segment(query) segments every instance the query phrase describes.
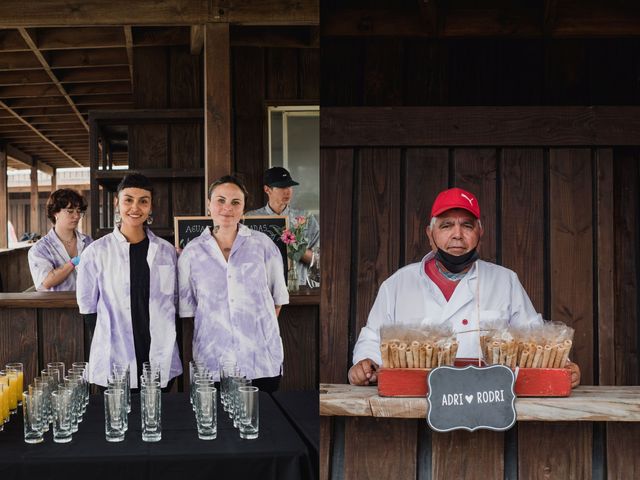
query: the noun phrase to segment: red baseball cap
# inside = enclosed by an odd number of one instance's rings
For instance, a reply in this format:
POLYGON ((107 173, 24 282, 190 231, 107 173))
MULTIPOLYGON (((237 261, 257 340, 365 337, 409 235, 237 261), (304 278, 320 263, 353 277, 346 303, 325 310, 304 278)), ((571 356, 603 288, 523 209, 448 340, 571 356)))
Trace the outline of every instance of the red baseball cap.
POLYGON ((459 188, 451 188, 438 194, 433 204, 431 212, 431 218, 436 217, 448 210, 457 208, 467 210, 477 218, 480 219, 480 208, 476 197, 471 193, 459 188))

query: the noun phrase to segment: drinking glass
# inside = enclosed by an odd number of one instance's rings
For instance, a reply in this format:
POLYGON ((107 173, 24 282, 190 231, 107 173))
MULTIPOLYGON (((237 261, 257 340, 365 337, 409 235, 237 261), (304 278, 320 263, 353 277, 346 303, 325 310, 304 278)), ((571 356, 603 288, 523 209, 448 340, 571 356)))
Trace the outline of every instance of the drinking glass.
POLYGON ((9 389, 8 384, 0 383, 0 431, 4 430, 4 423, 9 421, 8 399, 9 393, 9 389))
POLYGON ((110 375, 107 380, 108 385, 108 389, 122 390, 123 394, 122 398, 124 413, 124 430, 127 431, 128 429, 128 412, 126 402, 126 393, 127 385, 126 381, 124 377, 119 377, 115 375, 110 375))
POLYGON ((63 380, 65 375, 65 364, 62 362, 49 362, 46 367, 54 369, 58 371, 57 383, 62 383, 63 380))
POLYGON ((130 371, 129 364, 123 364, 113 363, 112 368, 112 374, 116 377, 120 377, 124 379, 126 383, 126 388, 125 386, 124 391, 126 410, 129 414, 131 410, 131 392, 130 388, 131 384, 130 377, 130 371))
POLYGON ((198 438, 204 440, 214 440, 217 436, 217 421, 216 398, 216 388, 209 386, 196 388, 194 398, 196 417, 198 438))
POLYGON ((53 434, 53 440, 57 443, 69 443, 72 439, 72 422, 73 398, 73 393, 71 389, 65 389, 63 388, 52 392, 52 402, 54 411, 53 434))
POLYGON ((9 399, 9 406, 11 414, 16 414, 17 412, 18 399, 19 395, 18 390, 18 386, 20 381, 19 376, 17 371, 13 370, 5 370, 5 373, 8 378, 9 382, 9 392, 10 390, 9 399))
POLYGON ((227 404, 230 378, 238 375, 239 373, 238 368, 236 362, 232 361, 226 360, 221 359, 220 364, 220 390, 221 388, 220 397, 225 412, 229 410, 227 404))
POLYGON ((24 438, 25 442, 30 444, 41 443, 43 440, 43 410, 42 406, 43 398, 43 394, 42 390, 33 389, 31 393, 26 391, 23 394, 23 410, 24 438))
MULTIPOLYGON (((82 414, 86 413, 86 408, 88 404, 89 390, 89 383, 87 379, 85 367, 75 367, 75 366, 68 370, 69 373, 80 376, 81 380, 82 388, 82 414)), ((76 366, 76 363, 72 364, 76 366)), ((84 361, 80 363, 85 363, 84 361)))
POLYGON ((13 362, 15 363, 10 363, 6 364, 5 369, 7 371, 13 371, 17 372, 18 376, 18 380, 17 385, 18 391, 17 406, 20 406, 22 403, 22 393, 24 389, 24 381, 23 364, 18 362, 13 362))
POLYGON ((158 388, 145 388, 140 391, 142 426, 142 440, 148 442, 156 442, 161 440, 161 390, 158 388))
POLYGON ((122 389, 107 389, 104 393, 105 419, 105 430, 106 440, 109 442, 119 442, 124 440, 125 436, 124 419, 126 415, 126 411, 123 400, 124 392, 122 389))
POLYGON ((253 439, 258 438, 259 432, 259 392, 257 387, 253 386, 238 386, 238 408, 236 416, 238 421, 240 437, 244 439, 253 439))
POLYGON ((238 424, 237 413, 239 409, 239 403, 238 388, 243 386, 247 386, 251 385, 251 380, 243 376, 241 377, 234 377, 231 382, 229 413, 231 419, 233 419, 233 424, 236 429, 240 425, 238 424))

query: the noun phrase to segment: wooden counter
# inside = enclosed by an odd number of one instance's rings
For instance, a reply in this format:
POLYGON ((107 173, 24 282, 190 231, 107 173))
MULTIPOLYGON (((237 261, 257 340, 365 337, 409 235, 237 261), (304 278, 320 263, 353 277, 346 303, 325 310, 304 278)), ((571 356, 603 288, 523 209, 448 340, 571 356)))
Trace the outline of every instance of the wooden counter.
MULTIPOLYGON (((597 421, 640 422, 640 386, 580 386, 573 390, 571 396, 563 398, 543 397, 529 397, 516 399, 515 405, 518 421, 597 421)), ((377 393, 377 387, 364 387, 336 384, 320 384, 320 416, 357 416, 387 418, 426 418, 428 407, 426 398, 379 397, 377 393)))
MULTIPOLYGON (((27 292, 23 293, 0 293, 0 365, 13 361, 23 362, 25 369, 25 380, 30 381, 49 361, 63 361, 67 363, 88 359, 91 338, 78 309, 75 292, 27 292)), ((318 352, 319 306, 320 300, 319 289, 302 289, 299 293, 290 295, 290 303, 284 306, 278 319, 285 353, 284 369, 281 390, 316 390, 318 383, 318 352)), ((177 333, 184 370, 188 372, 188 363, 192 357, 193 319, 184 319, 177 322, 177 333)), ((180 382, 180 388, 187 386, 180 382)))

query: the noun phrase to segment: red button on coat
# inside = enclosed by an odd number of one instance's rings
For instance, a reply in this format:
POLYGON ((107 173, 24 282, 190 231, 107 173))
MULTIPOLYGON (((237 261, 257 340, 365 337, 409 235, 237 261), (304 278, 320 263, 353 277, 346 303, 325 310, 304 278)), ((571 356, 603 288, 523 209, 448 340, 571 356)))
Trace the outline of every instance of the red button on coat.
POLYGON ((463 325, 467 325, 468 324, 468 320, 467 319, 463 319, 462 322, 463 325))

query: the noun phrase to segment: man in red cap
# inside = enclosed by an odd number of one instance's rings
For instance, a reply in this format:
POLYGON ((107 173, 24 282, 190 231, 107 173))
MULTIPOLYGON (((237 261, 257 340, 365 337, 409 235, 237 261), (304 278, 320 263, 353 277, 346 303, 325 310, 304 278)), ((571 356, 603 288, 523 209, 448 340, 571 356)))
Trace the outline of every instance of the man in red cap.
MULTIPOLYGON (((432 251, 419 262, 405 266, 386 280, 381 286, 365 327, 361 331, 353 353, 353 365, 349 371, 349 382, 355 385, 366 385, 377 382, 376 370, 381 363, 379 328, 384 325, 396 324, 449 325, 454 330, 459 345, 457 358, 481 358, 479 335, 480 322, 503 322, 511 326, 542 325, 542 318, 536 311, 514 272, 501 266, 479 260, 478 249, 483 234, 478 201, 472 193, 459 188, 451 188, 440 193, 435 200, 431 212, 431 221, 426 231, 432 251)), ((579 384, 579 370, 575 364, 571 364, 573 385, 579 384)))

